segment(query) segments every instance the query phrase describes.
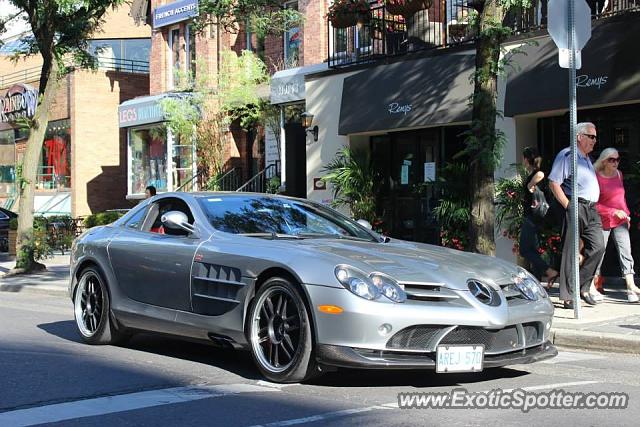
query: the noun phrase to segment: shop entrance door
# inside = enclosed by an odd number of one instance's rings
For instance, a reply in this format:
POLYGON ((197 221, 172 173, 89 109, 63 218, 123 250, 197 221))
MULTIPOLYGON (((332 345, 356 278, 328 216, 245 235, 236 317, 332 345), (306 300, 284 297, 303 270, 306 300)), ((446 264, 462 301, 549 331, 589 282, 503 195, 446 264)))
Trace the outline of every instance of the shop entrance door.
POLYGON ((384 182, 379 198, 379 206, 382 206, 384 218, 383 228, 393 237, 406 240, 437 244, 439 231, 438 225, 433 213, 437 200, 437 192, 435 179, 440 162, 440 133, 437 128, 412 132, 401 132, 382 137, 372 137, 372 149, 374 163, 383 176, 384 182))

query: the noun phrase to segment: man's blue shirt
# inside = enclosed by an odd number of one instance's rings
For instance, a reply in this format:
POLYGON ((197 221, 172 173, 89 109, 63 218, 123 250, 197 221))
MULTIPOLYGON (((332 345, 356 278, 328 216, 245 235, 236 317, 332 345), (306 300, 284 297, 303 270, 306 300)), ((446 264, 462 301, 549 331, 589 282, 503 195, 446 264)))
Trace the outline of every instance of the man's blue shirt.
MULTIPOLYGON (((590 158, 578 150, 577 161, 577 173, 578 177, 577 186, 578 197, 594 202, 598 202, 600 191, 595 170, 590 158)), ((572 194, 571 179, 571 151, 569 146, 559 152, 554 161, 551 172, 548 179, 554 182, 560 184, 566 196, 570 198, 572 194)))

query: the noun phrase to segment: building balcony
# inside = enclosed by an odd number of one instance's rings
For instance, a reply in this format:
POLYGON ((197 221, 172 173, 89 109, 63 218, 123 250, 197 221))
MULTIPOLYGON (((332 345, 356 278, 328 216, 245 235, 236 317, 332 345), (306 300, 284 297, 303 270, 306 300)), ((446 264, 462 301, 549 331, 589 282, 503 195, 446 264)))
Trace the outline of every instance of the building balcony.
MULTIPOLYGON (((334 28, 328 23, 328 63, 331 68, 347 67, 359 64, 375 62, 386 58, 404 55, 416 52, 474 43, 476 35, 471 25, 471 16, 475 13, 469 5, 470 0, 434 0, 431 8, 419 11, 406 19, 402 16, 389 14, 384 6, 373 6, 364 22, 345 28, 334 28)), ((511 11, 505 19, 505 24, 511 28, 514 35, 524 35, 547 28, 547 0, 533 0, 533 6, 526 9, 518 9, 511 11)), ((598 19, 617 14, 640 10, 640 0, 587 0, 592 12, 592 19, 598 19)))

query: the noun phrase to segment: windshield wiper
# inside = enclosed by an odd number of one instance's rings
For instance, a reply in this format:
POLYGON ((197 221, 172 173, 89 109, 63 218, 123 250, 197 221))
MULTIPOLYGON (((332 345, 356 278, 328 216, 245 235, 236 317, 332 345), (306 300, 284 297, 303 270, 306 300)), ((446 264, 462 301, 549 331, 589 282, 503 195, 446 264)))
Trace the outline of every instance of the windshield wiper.
POLYGON ((326 233, 322 233, 307 232, 303 233, 299 233, 295 235, 300 236, 307 238, 328 238, 348 240, 361 241, 365 241, 369 242, 374 240, 373 239, 369 239, 353 236, 338 234, 326 233))
POLYGON ((294 235, 281 233, 270 232, 261 232, 257 233, 239 233, 239 235, 249 237, 268 238, 272 240, 281 239, 295 239, 299 240, 305 238, 298 235, 294 235))

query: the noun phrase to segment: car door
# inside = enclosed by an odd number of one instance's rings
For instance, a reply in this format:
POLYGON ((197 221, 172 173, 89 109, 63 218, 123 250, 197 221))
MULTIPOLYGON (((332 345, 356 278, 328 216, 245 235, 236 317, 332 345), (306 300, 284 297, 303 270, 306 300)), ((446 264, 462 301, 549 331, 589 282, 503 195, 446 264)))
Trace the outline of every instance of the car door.
POLYGON ((151 203, 141 224, 130 227, 125 226, 122 232, 109 244, 109 253, 115 275, 125 294, 131 299, 151 305, 186 311, 191 310, 190 293, 190 272, 195 252, 201 241, 199 237, 180 230, 164 230, 159 221, 162 214, 172 210, 180 210, 188 216, 189 222, 193 224, 193 215, 186 202, 179 197, 163 197, 151 203))

